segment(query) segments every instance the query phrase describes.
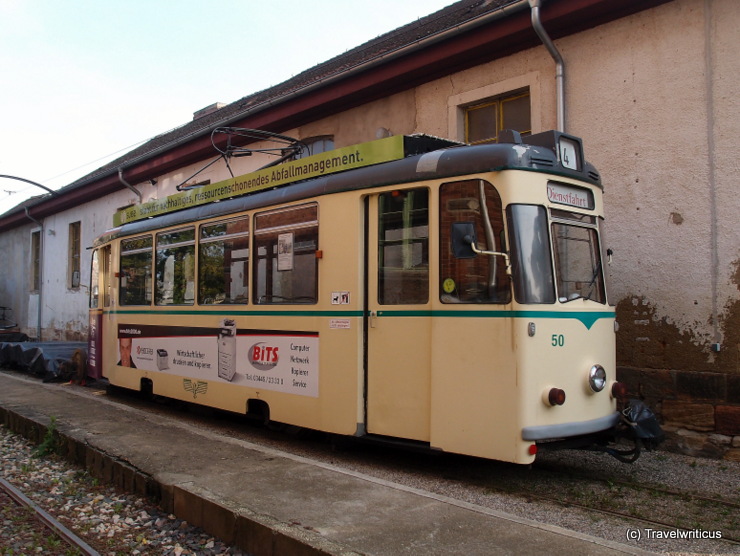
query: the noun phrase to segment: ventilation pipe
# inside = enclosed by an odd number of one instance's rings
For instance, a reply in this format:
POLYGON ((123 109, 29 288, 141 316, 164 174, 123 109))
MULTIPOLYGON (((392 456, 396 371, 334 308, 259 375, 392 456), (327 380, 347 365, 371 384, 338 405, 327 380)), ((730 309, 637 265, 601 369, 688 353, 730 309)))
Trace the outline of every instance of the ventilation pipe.
POLYGON ((541 0, 529 0, 533 28, 542 42, 545 46, 556 64, 556 94, 557 128, 558 131, 565 132, 564 81, 564 63, 562 57, 547 33, 542 24, 540 17, 540 10, 541 0))
POLYGON ((127 182, 125 180, 123 176, 123 169, 119 167, 118 170, 119 181, 128 188, 136 194, 139 200, 139 204, 143 203, 142 202, 142 196, 141 192, 127 182))

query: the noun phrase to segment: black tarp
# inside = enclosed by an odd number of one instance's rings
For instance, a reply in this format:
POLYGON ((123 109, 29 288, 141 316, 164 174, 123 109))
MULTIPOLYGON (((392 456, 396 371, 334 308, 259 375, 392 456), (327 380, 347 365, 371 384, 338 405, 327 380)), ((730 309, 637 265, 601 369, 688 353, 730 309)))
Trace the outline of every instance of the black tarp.
POLYGON ((62 376, 63 364, 70 362, 75 351, 79 349, 86 355, 87 342, 13 342, 1 341, 0 346, 0 367, 8 368, 26 371, 43 377, 45 381, 52 380, 69 380, 70 376, 62 376))

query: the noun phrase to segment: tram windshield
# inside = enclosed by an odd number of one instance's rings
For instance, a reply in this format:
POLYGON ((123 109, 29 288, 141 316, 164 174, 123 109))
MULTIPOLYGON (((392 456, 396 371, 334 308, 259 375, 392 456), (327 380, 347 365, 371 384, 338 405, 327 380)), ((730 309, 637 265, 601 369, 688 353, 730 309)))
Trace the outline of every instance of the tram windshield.
POLYGON ((558 301, 562 303, 582 298, 605 304, 605 289, 603 275, 603 267, 596 226, 595 217, 553 210, 552 235, 558 301))
POLYGON ((507 206, 511 243, 512 276, 516 301, 520 303, 533 304, 555 303, 554 282, 550 251, 547 214, 544 206, 518 204, 507 206))
POLYGON ((552 210, 549 231, 547 210, 543 206, 531 205, 510 205, 507 209, 509 219, 514 290, 517 301, 523 303, 551 304, 557 301, 565 303, 578 299, 589 299, 605 305, 606 301, 603 266, 595 217, 561 210, 552 210), (552 256, 551 256, 550 239, 552 243, 552 256))

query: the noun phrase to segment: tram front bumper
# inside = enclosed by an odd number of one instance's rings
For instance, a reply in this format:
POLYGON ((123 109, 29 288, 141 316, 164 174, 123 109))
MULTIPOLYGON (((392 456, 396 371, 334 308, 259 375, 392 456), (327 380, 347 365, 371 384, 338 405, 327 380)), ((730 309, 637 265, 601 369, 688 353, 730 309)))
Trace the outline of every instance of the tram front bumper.
POLYGON ((582 421, 558 424, 524 427, 522 430, 522 439, 528 441, 549 440, 573 437, 605 431, 613 428, 620 422, 620 416, 619 412, 614 412, 613 414, 600 418, 587 421, 582 421))

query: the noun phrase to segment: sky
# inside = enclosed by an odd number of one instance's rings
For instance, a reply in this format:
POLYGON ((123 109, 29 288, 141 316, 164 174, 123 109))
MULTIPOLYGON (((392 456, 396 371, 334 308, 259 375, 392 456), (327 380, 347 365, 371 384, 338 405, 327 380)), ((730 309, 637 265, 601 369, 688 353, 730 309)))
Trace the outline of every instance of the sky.
MULTIPOLYGON (((217 102, 229 103, 271 86, 391 30, 443 8, 455 0, 238 0, 0 0, 0 174, 31 180, 52 189, 63 187, 151 138, 191 121, 193 112, 217 102)), ((0 215, 29 197, 45 193, 41 188, 14 179, 0 178, 0 215)))

